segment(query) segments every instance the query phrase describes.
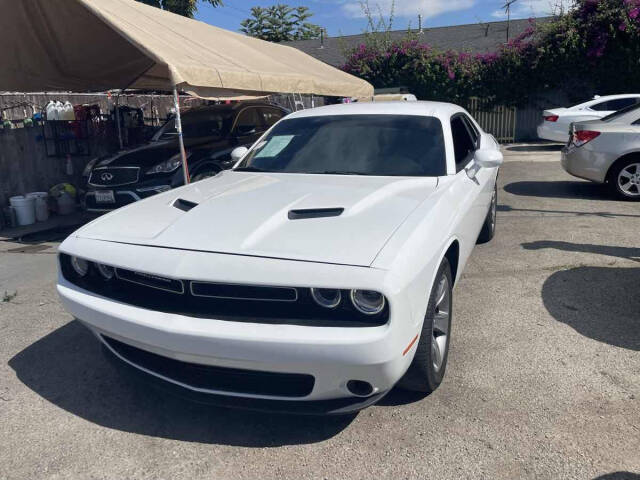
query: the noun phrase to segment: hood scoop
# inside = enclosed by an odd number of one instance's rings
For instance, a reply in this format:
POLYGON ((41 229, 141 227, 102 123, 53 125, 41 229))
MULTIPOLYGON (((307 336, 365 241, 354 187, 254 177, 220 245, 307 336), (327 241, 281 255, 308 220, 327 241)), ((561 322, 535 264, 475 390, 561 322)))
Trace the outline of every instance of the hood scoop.
POLYGON ((198 203, 193 202, 179 198, 174 201, 173 206, 181 210, 186 212, 192 209, 197 206, 198 206, 198 203))
POLYGON ((317 208, 313 209, 300 209, 290 210, 288 213, 288 218, 292 220, 304 219, 313 218, 334 217, 339 216, 344 212, 344 208, 317 208))

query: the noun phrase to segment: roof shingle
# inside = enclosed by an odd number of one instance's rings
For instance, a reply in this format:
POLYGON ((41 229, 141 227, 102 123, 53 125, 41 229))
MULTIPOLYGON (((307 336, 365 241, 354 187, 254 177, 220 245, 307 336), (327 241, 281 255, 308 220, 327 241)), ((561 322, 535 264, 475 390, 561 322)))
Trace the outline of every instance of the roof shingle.
MULTIPOLYGON (((427 44, 438 50, 452 50, 473 53, 488 53, 495 52, 501 44, 506 43, 507 21, 502 21, 429 28, 424 30, 419 36, 421 43, 427 44)), ((283 44, 291 46, 304 52, 324 62, 337 67, 343 66, 346 61, 345 52, 364 43, 365 39, 365 34, 337 37, 325 37, 322 47, 319 39, 283 42, 283 44)), ((509 38, 512 39, 524 32, 529 25, 529 19, 517 19, 510 22, 509 31, 509 38)), ((407 30, 390 31, 393 40, 400 40, 406 35, 407 30)), ((538 23, 546 23, 554 17, 543 17, 534 20, 538 23)))

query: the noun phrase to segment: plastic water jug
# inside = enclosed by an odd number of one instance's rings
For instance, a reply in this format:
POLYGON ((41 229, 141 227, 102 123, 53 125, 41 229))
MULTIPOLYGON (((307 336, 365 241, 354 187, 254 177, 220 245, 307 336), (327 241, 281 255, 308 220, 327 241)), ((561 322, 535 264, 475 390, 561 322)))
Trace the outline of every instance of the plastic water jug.
POLYGON ((47 104, 46 109, 46 119, 49 121, 53 121, 58 120, 58 110, 55 102, 51 101, 47 104))
POLYGON ((32 192, 27 194, 27 198, 34 198, 35 204, 35 212, 37 222, 46 221, 49 217, 49 212, 47 199, 49 194, 46 192, 32 192))

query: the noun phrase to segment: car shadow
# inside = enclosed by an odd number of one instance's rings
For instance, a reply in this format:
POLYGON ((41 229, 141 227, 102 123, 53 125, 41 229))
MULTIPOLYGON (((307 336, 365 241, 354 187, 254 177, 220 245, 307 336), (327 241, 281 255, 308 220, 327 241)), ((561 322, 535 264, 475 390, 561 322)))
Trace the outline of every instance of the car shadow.
POLYGON ((626 217, 635 218, 640 218, 640 215, 617 213, 592 211, 594 212, 584 212, 568 210, 558 210, 538 209, 534 209, 513 207, 509 205, 501 204, 497 204, 497 211, 502 212, 524 212, 545 213, 549 213, 565 215, 586 216, 596 216, 606 218, 626 217))
MULTIPOLYGON (((542 297, 545 307, 555 319, 568 325, 586 337, 615 346, 640 352, 640 295, 637 294, 640 283, 640 268, 579 266, 555 272, 546 279, 542 287, 542 297)), ((542 241, 522 244, 523 248, 530 250, 553 248, 565 251, 592 253, 640 261, 640 248, 581 244, 553 241, 542 241)))
POLYGON ((514 195, 523 196, 530 196, 546 198, 577 199, 606 200, 615 200, 608 191, 606 185, 591 182, 576 180, 578 181, 522 181, 509 183, 503 187, 506 192, 514 195))
POLYGON ((185 441, 251 447, 273 447, 287 445, 316 443, 329 439, 348 427, 356 415, 321 417, 287 415, 229 409, 191 402, 150 387, 146 382, 132 382, 131 377, 122 374, 102 354, 100 345, 93 335, 77 321, 72 321, 29 346, 10 359, 9 364, 21 382, 39 395, 60 408, 91 422, 108 428, 145 435, 185 441))
POLYGON ((640 480, 640 474, 630 472, 626 471, 620 471, 616 472, 613 472, 596 477, 592 480, 640 480))
POLYGON ((583 244, 561 241, 542 240, 542 241, 527 242, 520 245, 527 250, 537 250, 549 248, 554 249, 572 252, 589 253, 621 258, 630 260, 640 262, 640 247, 624 247, 603 245, 591 244, 583 244))
POLYGON ((519 145, 505 146, 504 148, 505 150, 515 152, 529 152, 533 153, 538 152, 559 152, 563 148, 565 144, 561 143, 552 143, 548 144, 543 144, 519 145))

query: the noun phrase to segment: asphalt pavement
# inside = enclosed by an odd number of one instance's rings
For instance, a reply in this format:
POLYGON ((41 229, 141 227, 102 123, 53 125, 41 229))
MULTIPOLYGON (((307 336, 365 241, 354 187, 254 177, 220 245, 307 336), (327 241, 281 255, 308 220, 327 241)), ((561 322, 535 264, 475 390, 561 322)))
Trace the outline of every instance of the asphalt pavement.
POLYGON ((217 408, 172 397, 134 380, 106 361, 96 340, 63 310, 55 292, 57 242, 22 244, 0 241, 0 479, 132 478, 245 479, 364 479, 563 479, 640 480, 640 204, 613 200, 604 187, 572 178, 561 170, 557 148, 535 145, 517 145, 505 148, 506 160, 500 175, 497 235, 491 243, 477 246, 454 293, 454 323, 446 379, 437 391, 426 398, 394 391, 378 405, 347 417, 295 417, 217 408))

